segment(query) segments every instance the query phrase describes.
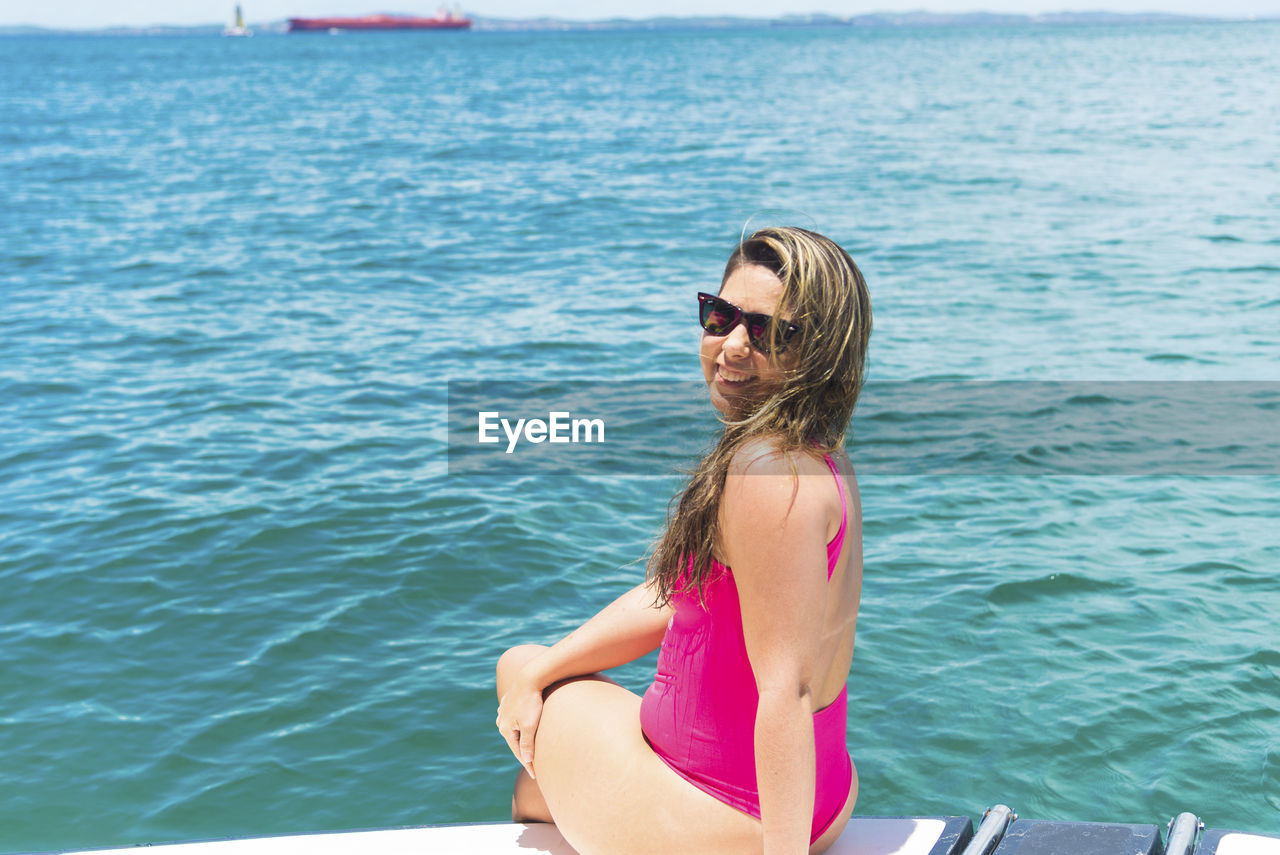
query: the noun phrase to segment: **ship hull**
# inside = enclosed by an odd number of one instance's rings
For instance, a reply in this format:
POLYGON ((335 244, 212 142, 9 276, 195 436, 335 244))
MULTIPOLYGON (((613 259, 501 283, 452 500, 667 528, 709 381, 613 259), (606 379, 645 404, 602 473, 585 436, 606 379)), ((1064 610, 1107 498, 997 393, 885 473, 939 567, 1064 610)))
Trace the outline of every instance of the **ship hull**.
POLYGON ((289 32, 298 32, 340 30, 446 30, 467 29, 471 27, 471 19, 461 18, 425 18, 379 15, 362 17, 288 18, 289 32))

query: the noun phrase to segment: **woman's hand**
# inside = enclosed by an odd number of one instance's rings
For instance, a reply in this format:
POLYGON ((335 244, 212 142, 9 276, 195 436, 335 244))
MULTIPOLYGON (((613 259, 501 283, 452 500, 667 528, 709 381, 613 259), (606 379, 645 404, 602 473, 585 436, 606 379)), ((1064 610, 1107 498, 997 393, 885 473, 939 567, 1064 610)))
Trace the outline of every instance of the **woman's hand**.
POLYGON ((531 777, 535 777, 533 769, 533 753, 534 741, 542 710, 543 699, 542 690, 526 677, 527 668, 500 701, 496 725, 514 755, 531 777))
POLYGON ((661 644, 674 609, 671 605, 655 606, 653 592, 645 581, 619 597, 585 624, 550 648, 543 648, 531 659, 527 650, 520 654, 523 665, 498 666, 498 689, 501 693, 496 725, 516 758, 532 777, 534 743, 543 708, 543 690, 561 680, 602 671, 634 660, 649 653, 661 644))

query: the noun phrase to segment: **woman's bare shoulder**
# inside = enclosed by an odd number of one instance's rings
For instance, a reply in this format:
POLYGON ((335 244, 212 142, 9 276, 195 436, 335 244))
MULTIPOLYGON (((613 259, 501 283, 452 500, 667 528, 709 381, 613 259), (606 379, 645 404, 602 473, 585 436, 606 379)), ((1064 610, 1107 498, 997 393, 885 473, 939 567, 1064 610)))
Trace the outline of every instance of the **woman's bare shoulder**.
POLYGON ((796 476, 820 474, 829 472, 823 459, 816 451, 784 449, 778 439, 771 437, 757 437, 746 441, 735 451, 728 468, 728 476, 758 475, 771 476, 796 476))
POLYGON ((781 448, 777 441, 766 438, 747 441, 730 462, 723 495, 723 509, 729 521, 735 520, 750 527, 771 518, 786 519, 798 510, 807 515, 826 516, 828 503, 838 499, 827 483, 831 480, 830 472, 821 456, 807 451, 781 448))

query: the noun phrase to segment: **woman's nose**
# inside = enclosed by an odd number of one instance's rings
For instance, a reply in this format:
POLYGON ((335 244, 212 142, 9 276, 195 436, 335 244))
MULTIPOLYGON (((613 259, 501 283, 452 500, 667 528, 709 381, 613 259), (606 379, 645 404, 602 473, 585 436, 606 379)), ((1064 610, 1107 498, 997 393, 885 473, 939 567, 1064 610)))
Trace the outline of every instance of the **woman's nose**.
POLYGON ((751 348, 750 342, 745 323, 740 323, 732 329, 726 338, 724 349, 734 354, 744 356, 748 354, 751 348))

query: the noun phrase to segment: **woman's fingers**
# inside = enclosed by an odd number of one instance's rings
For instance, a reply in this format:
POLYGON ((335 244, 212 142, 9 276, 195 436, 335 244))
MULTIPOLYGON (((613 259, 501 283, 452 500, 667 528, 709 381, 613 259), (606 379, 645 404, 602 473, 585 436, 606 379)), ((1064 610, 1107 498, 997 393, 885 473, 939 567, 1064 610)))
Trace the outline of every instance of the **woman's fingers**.
POLYGON ((541 711, 540 696, 535 703, 530 703, 521 711, 518 722, 514 727, 514 739, 513 752, 517 759, 529 774, 531 778, 535 777, 533 769, 534 742, 541 711))
POLYGON ((529 774, 534 778, 533 765, 533 753, 534 741, 541 710, 541 693, 532 698, 517 699, 504 696, 500 703, 497 719, 495 723, 513 754, 529 774))
POLYGON ((511 751, 521 765, 529 774, 531 778, 535 777, 532 765, 533 754, 532 749, 532 730, 527 728, 521 728, 517 726, 515 729, 508 730, 504 735, 511 751))
POLYGON ((519 750, 517 757, 528 772, 531 778, 536 778, 533 771, 533 744, 536 731, 536 722, 531 726, 525 727, 518 731, 519 750))

